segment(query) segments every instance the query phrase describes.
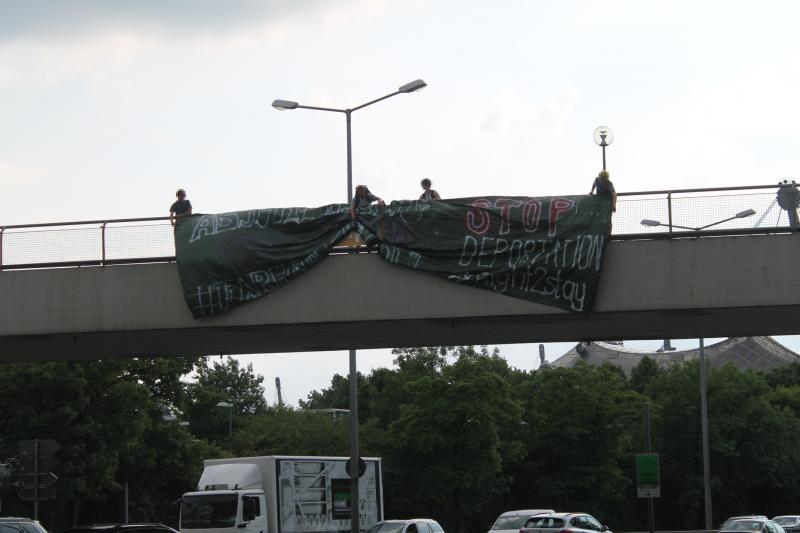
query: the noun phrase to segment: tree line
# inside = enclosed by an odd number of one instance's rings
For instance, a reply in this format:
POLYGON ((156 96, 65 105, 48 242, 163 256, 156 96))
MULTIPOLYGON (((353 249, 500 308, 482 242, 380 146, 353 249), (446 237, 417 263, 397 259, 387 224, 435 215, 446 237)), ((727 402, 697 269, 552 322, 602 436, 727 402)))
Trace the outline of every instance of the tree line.
MULTIPOLYGON (((628 378, 613 365, 545 368, 529 373, 509 366, 498 350, 459 346, 395 349, 395 367, 377 369, 358 377, 360 443, 362 455, 383 457, 385 517, 432 517, 453 533, 484 533, 500 512, 528 507, 590 512, 615 531, 647 529, 646 501, 636 498, 634 454, 644 451, 643 415, 646 404, 651 410, 653 450, 661 454, 662 495, 655 504, 658 529, 686 529, 703 527, 703 491, 698 364, 692 361, 664 369, 646 357, 628 378)), ((18 499, 17 441, 49 437, 61 443, 56 498, 39 507, 43 524, 56 532, 76 524, 120 521, 123 515, 123 495, 127 484, 130 521, 155 521, 177 526, 179 495, 195 488, 205 458, 253 455, 348 455, 348 424, 315 409, 348 408, 348 378, 336 374, 327 388, 313 392, 296 408, 266 404, 262 377, 230 357, 151 359, 33 363, 0 366, 0 460, 0 501, 3 515, 31 515, 33 505, 18 499), (229 435, 229 411, 216 405, 221 401, 233 403, 233 432, 229 435)), ((715 524, 732 514, 795 514, 800 497, 800 366, 789 366, 767 373, 739 370, 730 366, 709 370, 708 387, 713 509, 715 524)))

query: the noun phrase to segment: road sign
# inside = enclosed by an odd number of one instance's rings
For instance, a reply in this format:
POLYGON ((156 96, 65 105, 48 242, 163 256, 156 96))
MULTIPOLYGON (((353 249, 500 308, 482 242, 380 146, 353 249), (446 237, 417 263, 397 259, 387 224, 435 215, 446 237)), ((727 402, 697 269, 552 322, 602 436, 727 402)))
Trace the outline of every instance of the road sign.
POLYGON ((44 472, 46 473, 32 474, 20 474, 20 480, 23 487, 32 488, 37 485, 41 488, 49 487, 55 484, 58 479, 56 475, 51 472, 44 472))
POLYGON ((61 449, 61 445, 53 439, 35 439, 33 440, 18 441, 18 448, 21 472, 30 474, 54 471, 60 462, 53 456, 61 449), (38 466, 36 457, 37 444, 38 446, 38 466))
MULTIPOLYGON (((56 496, 56 488, 54 487, 38 488, 38 500, 45 500, 54 499, 56 496)), ((18 497, 23 500, 28 501, 33 501, 36 496, 34 487, 24 487, 18 491, 18 497)))
MULTIPOLYGON (((362 458, 358 458, 358 478, 362 477, 366 471, 366 463, 362 458)), ((351 471, 351 461, 349 458, 346 462, 346 472, 349 478, 351 471)))
POLYGON ((660 497, 660 473, 659 454, 655 453, 640 453, 635 456, 636 473, 637 483, 637 496, 640 498, 651 498, 660 497))

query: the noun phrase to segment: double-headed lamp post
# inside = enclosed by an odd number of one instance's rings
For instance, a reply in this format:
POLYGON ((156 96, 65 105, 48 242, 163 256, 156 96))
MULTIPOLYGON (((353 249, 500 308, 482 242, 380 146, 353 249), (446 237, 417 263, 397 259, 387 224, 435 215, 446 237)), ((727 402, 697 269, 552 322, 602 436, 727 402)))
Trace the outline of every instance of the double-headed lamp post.
POLYGON ((351 135, 351 114, 356 111, 378 102, 399 94, 417 92, 428 85, 422 79, 417 79, 400 87, 394 92, 352 108, 344 109, 302 105, 296 102, 287 100, 274 100, 271 106, 280 111, 298 109, 306 109, 341 113, 345 114, 346 120, 347 160, 347 202, 350 203, 352 199, 352 158, 351 135))
POLYGON ((671 232, 672 228, 677 228, 697 232, 701 231, 706 229, 729 221, 748 217, 756 214, 756 211, 752 209, 748 209, 737 213, 733 216, 701 227, 694 228, 673 224, 665 224, 659 221, 647 219, 641 220, 641 224, 645 226, 654 227, 663 226, 668 227, 671 232))
MULTIPOLYGON (((358 426, 357 376, 356 353, 355 349, 349 349, 349 395, 350 417, 350 466, 349 473, 351 480, 351 533, 360 533, 360 524, 359 462, 358 426)), ((422 79, 418 79, 401 86, 394 92, 352 108, 344 109, 302 105, 296 102, 287 100, 274 100, 271 106, 280 111, 298 109, 304 109, 343 113, 346 119, 347 188, 347 203, 352 202, 352 155, 351 132, 351 114, 356 111, 399 94, 413 93, 422 89, 428 85, 422 79)))

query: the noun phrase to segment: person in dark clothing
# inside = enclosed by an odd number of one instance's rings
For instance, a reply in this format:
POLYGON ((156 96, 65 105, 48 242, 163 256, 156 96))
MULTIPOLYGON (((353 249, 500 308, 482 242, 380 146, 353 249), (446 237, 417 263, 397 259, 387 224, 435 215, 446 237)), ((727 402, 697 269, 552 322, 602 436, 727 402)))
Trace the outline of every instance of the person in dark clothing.
POLYGON ((378 202, 379 206, 385 206, 385 202, 380 198, 371 193, 365 184, 356 186, 355 195, 352 201, 350 209, 351 217, 355 220, 357 210, 368 207, 374 202, 378 202))
POLYGON ((425 178, 420 181, 422 187, 424 191, 418 200, 424 201, 441 200, 439 193, 435 190, 431 189, 432 183, 430 179, 425 178))
POLYGON ((609 174, 607 170, 602 170, 594 181, 590 193, 590 195, 595 193, 595 189, 597 191, 597 195, 608 195, 611 197, 612 205, 612 212, 616 212, 616 207, 617 195, 613 184, 609 178, 609 174))
POLYGON ((797 185, 793 180, 790 184, 788 180, 783 180, 780 184, 777 193, 777 202, 780 207, 787 211, 790 227, 795 228, 800 227, 798 220, 798 207, 800 207, 800 189, 799 191, 797 185))
POLYGON ((186 197, 186 193, 184 189, 178 189, 175 196, 179 199, 173 203, 170 208, 170 215, 169 213, 170 223, 174 226, 175 224, 175 219, 192 215, 192 206, 190 202, 186 197))

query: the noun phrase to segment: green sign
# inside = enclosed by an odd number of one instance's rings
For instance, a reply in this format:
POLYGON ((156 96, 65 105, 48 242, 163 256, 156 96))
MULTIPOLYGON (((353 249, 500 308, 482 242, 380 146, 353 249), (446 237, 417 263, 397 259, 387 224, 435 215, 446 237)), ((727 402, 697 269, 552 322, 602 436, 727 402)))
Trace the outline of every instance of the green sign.
POLYGON ((659 454, 655 453, 643 453, 636 454, 635 458, 637 485, 637 495, 641 498, 647 498, 660 497, 660 473, 659 454))
POLYGON ((177 220, 175 231, 177 262, 186 302, 196 318, 225 312, 239 304, 267 295, 321 262, 335 245, 355 231, 367 244, 376 246, 381 257, 390 263, 432 274, 460 283, 585 314, 592 309, 610 229, 611 210, 610 199, 602 196, 514 197, 490 196, 429 202, 395 201, 385 207, 373 206, 360 210, 354 221, 346 204, 334 204, 317 208, 264 209, 188 217, 177 220))

